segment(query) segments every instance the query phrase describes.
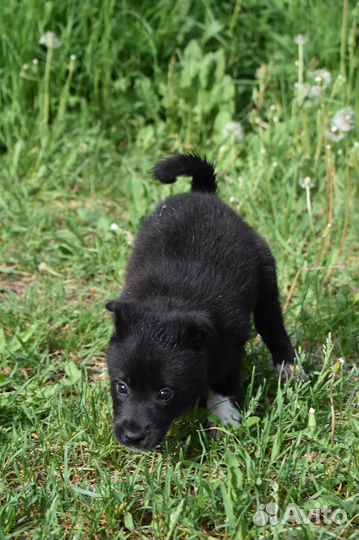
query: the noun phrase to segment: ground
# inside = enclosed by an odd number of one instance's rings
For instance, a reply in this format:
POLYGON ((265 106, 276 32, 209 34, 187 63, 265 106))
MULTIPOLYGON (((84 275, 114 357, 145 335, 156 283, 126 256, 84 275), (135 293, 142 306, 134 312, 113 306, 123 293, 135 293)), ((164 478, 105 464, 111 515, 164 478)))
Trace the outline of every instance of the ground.
POLYGON ((0 538, 95 538, 271 539, 284 538, 356 538, 359 524, 358 303, 357 182, 359 171, 358 30, 359 8, 354 2, 295 2, 272 1, 134 2, 107 0, 90 2, 25 0, 2 0, 0 23, 0 153, 1 157, 0 332, 0 538), (276 259, 286 324, 302 364, 312 374, 309 381, 280 382, 272 368, 268 352, 253 330, 245 361, 246 395, 241 429, 225 429, 219 442, 209 439, 205 412, 197 409, 175 423, 163 446, 153 452, 137 454, 118 446, 111 432, 111 407, 105 364, 105 351, 112 325, 104 304, 118 295, 133 240, 145 215, 166 195, 190 189, 185 178, 174 186, 162 186, 150 178, 154 161, 171 153, 196 149, 217 163, 220 195, 268 240, 276 259))

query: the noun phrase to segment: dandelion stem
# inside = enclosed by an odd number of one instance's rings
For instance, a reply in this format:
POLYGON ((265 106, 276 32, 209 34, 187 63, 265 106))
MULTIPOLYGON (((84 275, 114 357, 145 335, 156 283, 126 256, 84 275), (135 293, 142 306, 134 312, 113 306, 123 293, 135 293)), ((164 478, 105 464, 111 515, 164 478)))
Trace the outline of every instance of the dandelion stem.
POLYGON ((298 80, 299 84, 303 84, 304 80, 304 48, 303 44, 299 44, 299 55, 298 74, 298 80))
POLYGON ((229 30, 230 34, 234 34, 233 33, 237 25, 238 20, 240 12, 241 6, 241 0, 236 0, 236 2, 232 15, 230 23, 229 30))
POLYGON ((232 15, 229 28, 229 33, 231 37, 231 49, 228 64, 232 65, 235 58, 235 56, 237 48, 237 40, 235 35, 235 31, 237 27, 238 20, 241 8, 241 0, 236 0, 236 2, 232 15))
POLYGON ((307 113, 303 109, 301 113, 301 118, 303 126, 303 134, 304 148, 305 156, 309 158, 311 154, 311 146, 310 137, 309 132, 310 134, 310 129, 308 123, 308 118, 307 113))
POLYGON ((301 103, 303 96, 304 73, 304 45, 301 41, 298 44, 298 99, 301 103))
POLYGON ((47 48, 46 62, 45 67, 44 85, 43 108, 42 131, 42 138, 41 142, 42 146, 46 146, 47 136, 47 130, 49 122, 50 110, 50 81, 51 65, 53 48, 47 48))
POLYGON ((331 409, 331 443, 333 446, 335 442, 336 422, 336 414, 334 402, 333 388, 334 382, 334 374, 332 374, 332 376, 329 389, 329 397, 331 409))
POLYGON ((315 167, 318 167, 322 151, 323 145, 323 132, 324 132, 323 128, 324 106, 323 107, 322 96, 321 99, 321 107, 317 115, 317 143, 315 152, 314 157, 314 161, 315 167))
POLYGON ((340 60, 340 74, 344 77, 346 77, 346 67, 345 63, 346 49, 347 27, 348 22, 349 6, 349 0, 343 0, 343 11, 342 26, 341 37, 340 60))
POLYGON ((311 202, 310 191, 310 187, 306 187, 306 198, 307 208, 310 224, 312 232, 314 232, 314 228, 312 214, 311 202))
POLYGON ((351 190, 351 186, 349 180, 349 170, 347 164, 345 171, 346 186, 345 201, 345 214, 343 230, 339 245, 338 258, 341 256, 349 228, 350 220, 350 204, 351 190))
POLYGON ((358 24, 359 14, 359 3, 358 3, 355 10, 353 18, 352 27, 349 34, 349 86, 351 87, 353 83, 353 79, 356 65, 356 54, 355 56, 356 48, 356 40, 358 24))
POLYGON ((333 213, 334 207, 333 203, 334 189, 334 183, 335 171, 334 164, 331 152, 331 148, 329 144, 326 144, 325 158, 326 164, 327 188, 327 223, 325 231, 324 231, 322 244, 317 259, 317 264, 320 265, 322 261, 329 242, 330 242, 330 233, 332 225, 333 219, 333 213))
POLYGON ((284 303, 283 311, 286 312, 290 304, 292 297, 297 286, 298 281, 302 273, 303 269, 301 266, 297 271, 294 278, 289 291, 285 304, 284 303))
POLYGON ((333 158, 331 152, 331 147, 327 143, 326 148, 327 175, 327 225, 330 226, 333 220, 333 212, 334 206, 333 202, 334 190, 334 178, 335 174, 334 163, 333 158))
POLYGON ((68 98, 72 79, 75 68, 76 57, 73 54, 70 59, 68 70, 68 75, 66 81, 62 90, 60 98, 59 107, 56 119, 56 124, 60 124, 62 123, 65 112, 66 105, 68 98))

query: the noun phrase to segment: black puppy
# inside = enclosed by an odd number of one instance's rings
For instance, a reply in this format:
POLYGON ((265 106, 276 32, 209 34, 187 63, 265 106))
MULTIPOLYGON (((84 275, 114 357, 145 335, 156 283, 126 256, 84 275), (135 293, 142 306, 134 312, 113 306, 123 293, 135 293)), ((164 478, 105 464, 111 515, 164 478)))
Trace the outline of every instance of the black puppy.
POLYGON ((240 398, 241 360, 250 332, 251 316, 253 312, 256 327, 271 352, 276 368, 283 363, 287 374, 291 374, 294 351, 284 327, 277 286, 275 262, 267 244, 216 195, 216 181, 213 165, 195 155, 177 155, 159 162, 154 169, 154 176, 163 183, 173 183, 179 175, 192 176, 192 192, 171 197, 163 203, 146 220, 138 235, 127 271, 126 282, 120 299, 109 303, 107 309, 113 312, 115 329, 108 348, 108 362, 114 410, 114 431, 117 438, 124 445, 142 450, 154 448, 164 437, 172 421, 193 404, 199 396, 206 395, 207 407, 225 424, 239 425, 240 416, 235 403, 240 398))

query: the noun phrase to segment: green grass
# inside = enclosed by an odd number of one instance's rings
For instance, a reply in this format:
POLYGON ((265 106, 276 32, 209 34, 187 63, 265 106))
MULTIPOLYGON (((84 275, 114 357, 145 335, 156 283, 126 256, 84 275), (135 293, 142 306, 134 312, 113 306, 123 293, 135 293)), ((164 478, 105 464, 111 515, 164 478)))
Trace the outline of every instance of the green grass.
POLYGON ((0 539, 91 538, 281 539, 356 538, 359 525, 358 303, 357 272, 359 259, 357 238, 358 222, 359 131, 357 125, 338 143, 327 136, 333 114, 344 107, 352 107, 359 116, 358 37, 359 9, 355 2, 263 1, 224 2, 95 0, 91 2, 24 0, 2 0, 0 23, 0 198, 1 232, 0 257, 0 539), (165 196, 190 188, 184 179, 173 187, 157 185, 149 173, 155 160, 172 152, 198 149, 217 163, 221 196, 268 240, 276 257, 286 323, 301 360, 311 374, 310 382, 279 383, 270 365, 269 353, 255 334, 248 346, 246 366, 247 389, 242 426, 238 431, 225 430, 219 443, 208 438, 204 411, 194 411, 175 422, 163 446, 152 453, 134 454, 119 446, 111 434, 111 409, 104 355, 112 323, 103 305, 119 293, 132 242, 145 215, 165 196), (305 514, 317 508, 346 512, 343 523, 326 522, 324 514, 306 523, 254 524, 255 513, 269 503, 278 503, 280 518, 293 502, 305 514), (305 83, 314 69, 327 68, 333 79, 316 102, 301 99, 295 86, 302 66, 305 83), (50 52, 38 44, 41 33, 55 31, 62 45, 50 52), (246 133, 243 141, 222 132, 228 121, 240 121, 246 133), (299 49, 293 38, 300 33, 309 38, 304 47, 303 66, 296 65, 299 49), (312 188, 302 188, 305 177, 311 177, 312 188), (309 418, 309 408, 315 408, 315 422, 309 418))

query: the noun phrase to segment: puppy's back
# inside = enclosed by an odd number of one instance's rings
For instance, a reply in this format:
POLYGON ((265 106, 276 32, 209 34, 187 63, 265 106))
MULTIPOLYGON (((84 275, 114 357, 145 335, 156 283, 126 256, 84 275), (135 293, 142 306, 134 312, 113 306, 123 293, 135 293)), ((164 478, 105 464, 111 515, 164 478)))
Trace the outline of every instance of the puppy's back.
POLYGON ((171 197, 159 205, 153 214, 148 217, 138 235, 128 269, 124 294, 145 302, 163 302, 164 297, 168 298, 169 303, 180 304, 189 309, 201 309, 213 314, 225 324, 228 318, 232 322, 247 319, 256 301, 260 266, 263 253, 270 253, 264 241, 232 210, 218 198, 215 192, 216 184, 213 166, 205 162, 198 163, 198 156, 182 156, 179 161, 165 161, 155 168, 155 174, 163 181, 168 183, 179 174, 193 175, 192 192, 171 197), (190 169, 191 162, 195 164, 195 169, 190 169), (181 165, 175 170, 175 164, 181 165))

